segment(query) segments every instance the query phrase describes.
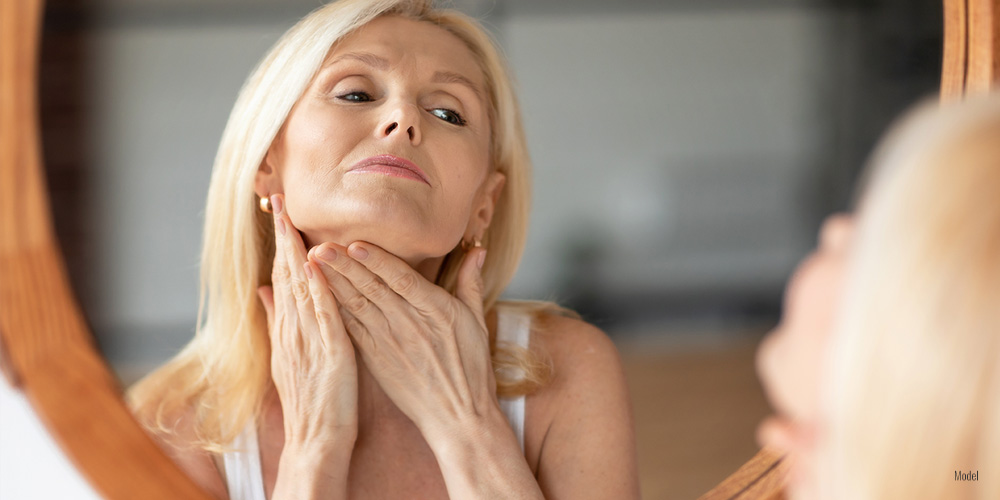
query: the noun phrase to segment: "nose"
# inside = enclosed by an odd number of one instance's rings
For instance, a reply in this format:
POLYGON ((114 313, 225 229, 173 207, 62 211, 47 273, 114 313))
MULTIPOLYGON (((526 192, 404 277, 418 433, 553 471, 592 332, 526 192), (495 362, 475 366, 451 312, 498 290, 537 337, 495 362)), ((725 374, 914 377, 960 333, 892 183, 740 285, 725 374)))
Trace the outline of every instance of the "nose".
POLYGON ((389 138, 403 134, 406 134, 406 139, 414 146, 419 145, 421 138, 419 123, 420 117, 420 110, 414 103, 399 103, 392 106, 386 116, 376 130, 377 138, 389 138))

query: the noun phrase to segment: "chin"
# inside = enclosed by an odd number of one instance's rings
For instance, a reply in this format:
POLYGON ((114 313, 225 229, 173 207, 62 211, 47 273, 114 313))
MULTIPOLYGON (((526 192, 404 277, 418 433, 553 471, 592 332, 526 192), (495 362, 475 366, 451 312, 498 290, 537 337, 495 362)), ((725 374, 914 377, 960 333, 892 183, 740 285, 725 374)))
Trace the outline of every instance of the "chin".
POLYGON ((363 200, 339 198, 334 203, 319 207, 295 207, 288 205, 289 215, 303 235, 307 248, 326 242, 331 242, 344 246, 356 241, 365 241, 381 248, 412 264, 446 255, 459 243, 464 227, 448 230, 430 222, 436 219, 412 203, 403 203, 395 197, 379 197, 378 203, 369 203, 370 197, 363 200))
POLYGON ((307 249, 325 242, 332 242, 345 247, 356 241, 363 241, 376 245, 414 266, 427 260, 442 257, 451 251, 457 244, 450 245, 441 238, 429 238, 427 231, 413 230, 412 226, 403 228, 383 222, 379 224, 352 224, 347 228, 326 227, 301 230, 307 249))

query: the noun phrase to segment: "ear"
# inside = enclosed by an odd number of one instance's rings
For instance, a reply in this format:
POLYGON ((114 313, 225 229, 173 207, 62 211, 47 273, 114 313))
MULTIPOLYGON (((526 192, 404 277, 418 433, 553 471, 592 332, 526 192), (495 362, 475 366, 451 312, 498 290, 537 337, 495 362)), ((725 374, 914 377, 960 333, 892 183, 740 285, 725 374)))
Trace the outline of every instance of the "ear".
POLYGON ((489 176, 484 183, 483 187, 474 210, 467 229, 467 233, 481 239, 483 234, 489 226, 495 211, 496 206, 502 193, 507 178, 500 172, 494 171, 489 176))
POLYGON ((279 160, 276 150, 278 141, 275 141, 265 154, 265 156, 259 167, 255 177, 255 193, 260 197, 270 196, 272 194, 279 194, 283 193, 283 188, 277 168, 279 160))

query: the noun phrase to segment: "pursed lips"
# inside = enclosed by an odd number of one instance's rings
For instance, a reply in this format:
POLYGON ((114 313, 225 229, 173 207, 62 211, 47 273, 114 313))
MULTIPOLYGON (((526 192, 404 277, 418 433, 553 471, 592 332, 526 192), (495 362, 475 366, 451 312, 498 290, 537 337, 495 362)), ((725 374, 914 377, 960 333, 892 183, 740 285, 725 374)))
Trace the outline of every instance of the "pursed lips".
POLYGON ((377 173, 420 181, 430 186, 430 184, 427 174, 415 164, 408 160, 392 155, 377 155, 362 160, 349 167, 348 172, 369 173, 377 173))

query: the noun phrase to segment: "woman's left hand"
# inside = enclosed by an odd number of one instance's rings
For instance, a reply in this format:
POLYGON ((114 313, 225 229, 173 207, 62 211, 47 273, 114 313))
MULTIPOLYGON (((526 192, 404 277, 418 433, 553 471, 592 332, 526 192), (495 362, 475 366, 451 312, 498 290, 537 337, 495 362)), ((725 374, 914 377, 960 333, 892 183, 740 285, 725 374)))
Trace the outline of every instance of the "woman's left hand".
POLYGON ((357 241, 346 248, 332 243, 319 244, 309 255, 318 261, 343 311, 344 321, 366 365, 387 395, 417 426, 429 442, 483 416, 499 411, 483 308, 481 268, 486 252, 484 248, 473 248, 466 255, 459 271, 457 291, 454 296, 422 276, 399 258, 372 244, 357 241))

